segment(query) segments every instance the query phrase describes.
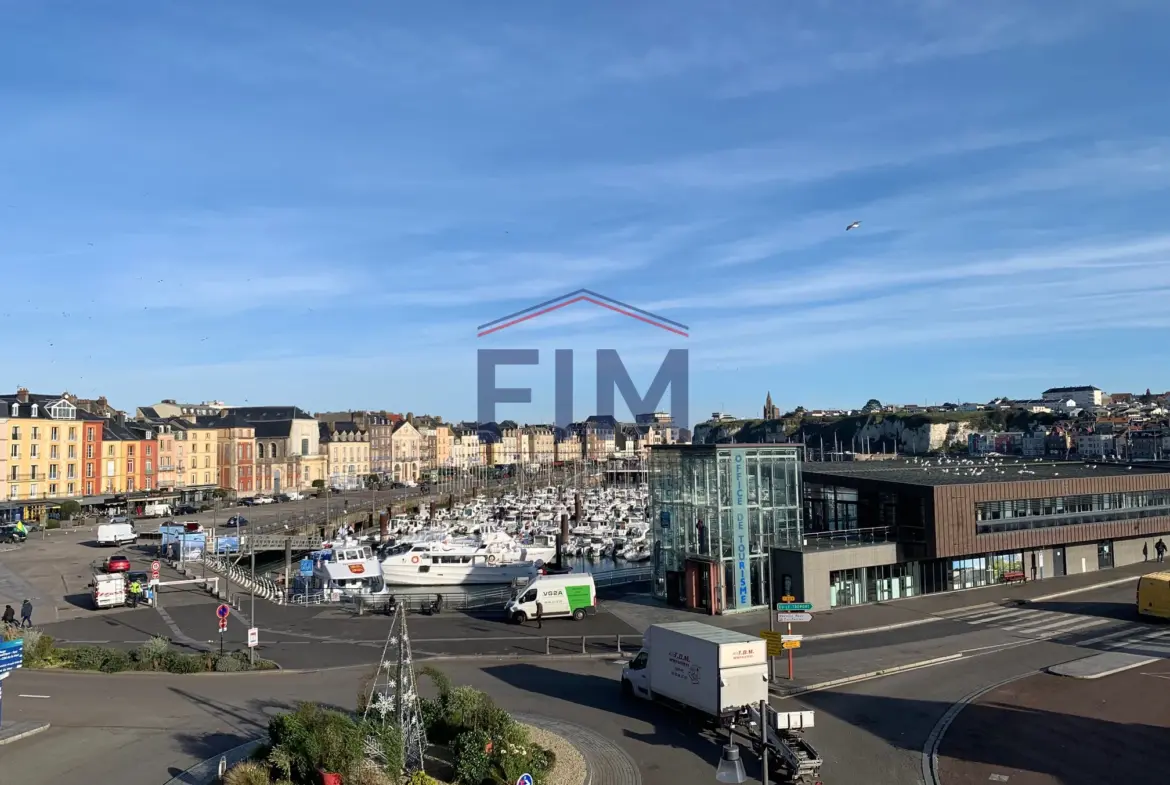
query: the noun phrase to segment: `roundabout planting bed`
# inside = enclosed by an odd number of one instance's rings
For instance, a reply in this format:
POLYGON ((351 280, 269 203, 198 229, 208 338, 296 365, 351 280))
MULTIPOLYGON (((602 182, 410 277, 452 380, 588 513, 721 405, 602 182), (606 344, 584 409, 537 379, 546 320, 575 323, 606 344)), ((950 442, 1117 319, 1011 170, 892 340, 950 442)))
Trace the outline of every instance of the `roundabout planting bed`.
POLYGON ((180 674, 245 672, 276 669, 277 665, 271 661, 259 659, 253 664, 249 662, 249 654, 246 650, 226 652, 222 655, 209 652, 185 653, 173 649, 167 639, 155 637, 130 651, 93 645, 58 647, 50 636, 37 629, 20 629, 9 627, 3 630, 2 640, 24 640, 23 666, 27 668, 58 669, 112 673, 129 671, 146 672, 164 672, 180 674))
POLYGON ((582 785, 587 775, 584 759, 569 741, 546 730, 517 722, 485 693, 470 687, 452 685, 444 674, 430 667, 419 671, 434 683, 438 697, 418 701, 426 734, 425 771, 404 772, 404 744, 401 730, 374 706, 367 705, 374 676, 359 692, 358 712, 351 714, 308 703, 270 720, 268 740, 250 759, 227 770, 224 785, 319 785, 336 781, 349 785, 512 785, 525 773, 532 775, 535 785, 582 785))

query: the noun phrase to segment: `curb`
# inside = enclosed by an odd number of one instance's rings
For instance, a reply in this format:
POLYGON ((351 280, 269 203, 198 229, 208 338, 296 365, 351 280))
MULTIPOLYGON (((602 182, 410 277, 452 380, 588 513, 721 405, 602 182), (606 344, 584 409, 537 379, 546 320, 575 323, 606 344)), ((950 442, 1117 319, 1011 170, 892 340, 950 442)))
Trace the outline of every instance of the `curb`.
POLYGON ((227 750, 215 756, 207 758, 168 780, 164 785, 211 785, 219 780, 218 765, 221 758, 226 758, 228 768, 248 758, 256 748, 267 742, 268 738, 266 734, 227 750))
POLYGON ((50 723, 43 723, 39 725, 18 733, 6 737, 0 738, 0 746, 6 745, 32 736, 47 730, 51 727, 50 723))
POLYGON ((958 653, 878 670, 790 689, 776 688, 769 686, 769 692, 782 699, 795 697, 807 693, 879 678, 885 676, 941 664, 958 660, 964 657, 964 652, 958 653))
POLYGON ((1107 587, 1120 585, 1139 580, 1141 576, 1130 577, 1108 581, 1074 589, 1063 591, 1028 599, 1024 602, 1035 602, 1048 600, 1107 587))
MULTIPOLYGON (((1154 657, 1150 658, 1144 658, 1102 671, 1081 675, 1060 672, 1060 669, 1072 664, 1068 663, 1046 667, 1044 672, 1055 676, 1080 680, 1095 680, 1147 665, 1161 660, 1163 658, 1154 657)), ((1073 662, 1082 662, 1093 657, 1087 657, 1073 662)), ((1107 655, 1091 655, 1095 656, 1109 656, 1107 655)))

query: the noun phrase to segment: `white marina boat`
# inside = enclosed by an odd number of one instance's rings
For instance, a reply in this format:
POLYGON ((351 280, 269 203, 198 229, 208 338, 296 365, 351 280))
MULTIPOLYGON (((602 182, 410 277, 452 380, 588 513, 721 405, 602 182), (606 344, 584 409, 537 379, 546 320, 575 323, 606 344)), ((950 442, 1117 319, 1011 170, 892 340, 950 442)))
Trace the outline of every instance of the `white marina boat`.
POLYGON ((448 586, 510 584, 519 579, 531 579, 539 573, 540 564, 529 561, 505 561, 504 555, 472 543, 445 541, 440 542, 405 543, 387 549, 382 553, 381 572, 387 586, 448 586))
POLYGON ((325 592, 331 599, 337 600, 344 596, 370 595, 386 593, 380 561, 375 556, 370 546, 352 541, 329 543, 320 550, 314 552, 308 557, 315 562, 310 584, 312 589, 325 592))

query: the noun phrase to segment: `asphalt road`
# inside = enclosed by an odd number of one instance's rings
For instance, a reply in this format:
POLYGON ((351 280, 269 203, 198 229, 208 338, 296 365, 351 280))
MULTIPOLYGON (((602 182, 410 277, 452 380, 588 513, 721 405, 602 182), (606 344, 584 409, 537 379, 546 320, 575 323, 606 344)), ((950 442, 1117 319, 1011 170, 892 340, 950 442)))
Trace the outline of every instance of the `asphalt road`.
POLYGON ((1006 781, 1016 785, 1099 785, 1112 782, 1135 783, 1167 779, 1170 743, 1170 663, 1161 662, 1099 680, 1075 680, 1041 673, 1003 686, 985 694, 959 714, 940 746, 938 768, 942 785, 981 785, 990 781, 1006 781))

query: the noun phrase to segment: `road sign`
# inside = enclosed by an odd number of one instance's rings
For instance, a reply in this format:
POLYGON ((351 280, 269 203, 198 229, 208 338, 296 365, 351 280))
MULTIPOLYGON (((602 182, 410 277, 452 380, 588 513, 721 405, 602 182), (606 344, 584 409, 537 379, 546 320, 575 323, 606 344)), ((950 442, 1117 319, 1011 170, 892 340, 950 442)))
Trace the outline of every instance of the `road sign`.
POLYGON ((781 601, 785 603, 790 603, 795 602, 796 599, 795 596, 790 595, 782 596, 781 601))
POLYGON ((258 646, 258 628, 253 627, 248 629, 248 633, 247 646, 250 648, 254 648, 258 646))
POLYGON ((763 630, 759 632, 760 637, 764 639, 767 643, 767 656, 778 656, 782 653, 781 638, 781 633, 774 631, 763 630))
POLYGON ((299 571, 302 576, 312 576, 314 569, 314 561, 308 558, 303 558, 299 563, 299 571))
POLYGON ((794 634, 792 635, 786 634, 781 636, 781 642, 798 642, 802 640, 804 636, 794 634))
POLYGON ((801 642, 789 640, 790 641, 782 641, 782 648, 786 650, 791 649, 796 649, 801 647, 801 642))
POLYGON ((0 674, 5 674, 11 671, 22 667, 23 659, 23 639, 19 639, 0 643, 0 674))
POLYGON ((781 623, 793 623, 808 622, 812 620, 812 614, 805 612, 782 612, 777 614, 777 621, 781 623))
POLYGON ((783 603, 778 603, 776 607, 776 611, 789 612, 806 612, 812 610, 812 603, 807 603, 785 602, 783 603))
POLYGON ((216 615, 221 621, 225 623, 230 614, 230 607, 226 604, 220 604, 216 610, 216 615))
POLYGON ((227 628, 227 623, 226 619, 221 619, 218 623, 218 627, 220 634, 226 632, 227 628))
POLYGON ((534 781, 531 774, 527 773, 523 773, 517 780, 516 785, 534 785, 534 781))

